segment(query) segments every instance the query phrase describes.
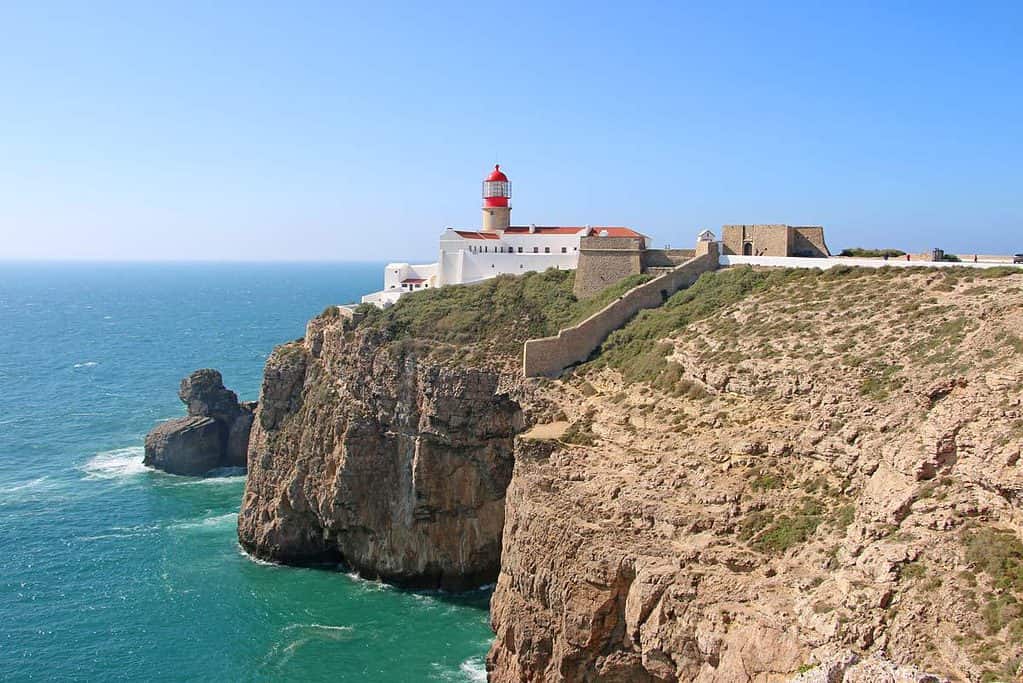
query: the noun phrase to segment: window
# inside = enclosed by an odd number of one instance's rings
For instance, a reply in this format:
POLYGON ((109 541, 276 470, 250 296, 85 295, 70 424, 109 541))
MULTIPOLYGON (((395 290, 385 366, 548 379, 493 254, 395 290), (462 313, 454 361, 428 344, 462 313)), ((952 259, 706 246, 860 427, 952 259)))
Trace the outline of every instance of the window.
POLYGON ((523 253, 523 247, 519 246, 521 247, 518 247, 518 253, 523 253))
POLYGON ((533 253, 538 253, 539 250, 538 247, 533 247, 533 253))
POLYGON ((567 253, 567 247, 562 247, 561 249, 561 253, 567 253))
POLYGON ((550 248, 549 246, 544 248, 544 253, 550 253, 550 248))

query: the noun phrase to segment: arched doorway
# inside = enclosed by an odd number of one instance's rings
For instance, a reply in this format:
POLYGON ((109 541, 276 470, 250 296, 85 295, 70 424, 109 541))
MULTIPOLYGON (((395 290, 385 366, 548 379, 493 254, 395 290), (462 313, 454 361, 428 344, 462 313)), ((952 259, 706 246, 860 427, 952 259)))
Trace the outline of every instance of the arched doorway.
POLYGON ((743 247, 743 256, 753 256, 753 246, 751 242, 744 242, 743 247))

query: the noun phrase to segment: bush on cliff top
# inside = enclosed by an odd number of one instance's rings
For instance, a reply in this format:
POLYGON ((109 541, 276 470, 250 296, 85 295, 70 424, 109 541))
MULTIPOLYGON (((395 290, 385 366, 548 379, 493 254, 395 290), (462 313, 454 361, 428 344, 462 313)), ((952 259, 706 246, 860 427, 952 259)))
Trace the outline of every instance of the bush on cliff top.
POLYGON ((383 310, 366 304, 359 309, 366 316, 362 324, 383 330, 395 341, 414 338, 464 345, 485 342, 489 351, 516 356, 521 353, 521 345, 526 339, 557 334, 558 330, 587 317, 635 286, 649 279, 648 275, 629 276, 594 297, 579 302, 573 294, 574 271, 550 269, 544 272, 532 272, 519 276, 503 275, 473 285, 456 285, 422 291, 402 297, 395 305, 383 310))
POLYGON ((858 257, 881 258, 887 256, 890 258, 904 256, 905 252, 901 250, 889 248, 885 249, 868 249, 857 247, 843 249, 839 255, 843 257, 858 257))
POLYGON ((805 277, 816 277, 819 271, 811 270, 790 270, 756 271, 749 267, 738 267, 703 274, 694 285, 675 294, 661 307, 640 312, 629 324, 611 334, 603 345, 593 364, 598 367, 607 366, 619 369, 628 380, 654 382, 670 368, 665 356, 671 346, 658 343, 693 322, 719 311, 725 307, 773 284, 805 277))

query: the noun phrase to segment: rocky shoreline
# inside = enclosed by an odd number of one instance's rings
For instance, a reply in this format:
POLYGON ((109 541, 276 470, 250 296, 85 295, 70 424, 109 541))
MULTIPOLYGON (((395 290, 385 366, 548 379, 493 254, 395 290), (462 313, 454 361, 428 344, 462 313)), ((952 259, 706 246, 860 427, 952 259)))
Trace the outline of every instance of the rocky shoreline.
MULTIPOLYGON (((248 452, 249 473, 238 528, 240 543, 256 557, 292 564, 343 563, 362 574, 409 587, 461 590, 496 581, 491 618, 496 637, 487 662, 491 681, 874 681, 1010 680, 1023 654, 1023 612, 1018 608, 1023 575, 1020 449, 1023 444, 1023 291, 1012 278, 960 281, 955 272, 805 274, 762 280, 732 303, 706 287, 655 314, 691 321, 640 346, 627 346, 628 335, 610 340, 606 357, 556 381, 522 379, 514 354, 486 352, 487 338, 468 344, 415 338, 399 310, 383 323, 335 310, 310 321, 305 338, 277 348, 268 361, 248 452), (787 304, 807 297, 817 302, 811 313, 787 304)), ((733 272, 711 276, 725 288, 747 276, 733 272)))

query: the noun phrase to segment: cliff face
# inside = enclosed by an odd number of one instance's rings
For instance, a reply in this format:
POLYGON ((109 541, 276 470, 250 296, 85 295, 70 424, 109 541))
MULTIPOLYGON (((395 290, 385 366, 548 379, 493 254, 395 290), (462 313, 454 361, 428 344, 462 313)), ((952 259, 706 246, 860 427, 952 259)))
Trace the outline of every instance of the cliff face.
POLYGON ((709 295, 718 312, 691 323, 700 300, 636 320, 607 345, 600 359, 563 380, 544 384, 547 398, 560 404, 573 426, 559 438, 556 426, 518 441, 515 470, 508 492, 501 572, 491 606, 496 639, 488 659, 492 681, 788 681, 841 681, 1016 680, 1023 657, 1023 489, 1023 290, 1018 276, 995 279, 927 272, 778 275, 761 281, 730 305, 727 286, 709 295))
POLYGON ((520 380, 514 352, 526 336, 541 336, 568 319, 550 317, 570 281, 551 274, 411 296, 369 325, 335 315, 312 320, 304 340, 279 347, 269 360, 248 454, 249 476, 238 527, 241 544, 258 556, 290 563, 345 562, 364 574, 408 585, 458 589, 498 580, 491 606, 495 640, 487 661, 492 681, 856 681, 1013 680, 1023 659, 1023 291, 1020 276, 997 278, 955 271, 774 272, 733 269, 711 275, 613 334, 595 359, 560 380, 520 380))
POLYGON ((427 349, 412 342, 392 344, 384 331, 357 328, 346 316, 313 319, 303 340, 278 347, 268 361, 248 456, 249 473, 239 521, 239 540, 255 556, 288 563, 344 562, 362 574, 409 586, 457 590, 492 582, 497 576, 504 516, 504 494, 512 472, 513 436, 522 427, 522 411, 501 387, 500 369, 470 368, 430 360, 427 349))

